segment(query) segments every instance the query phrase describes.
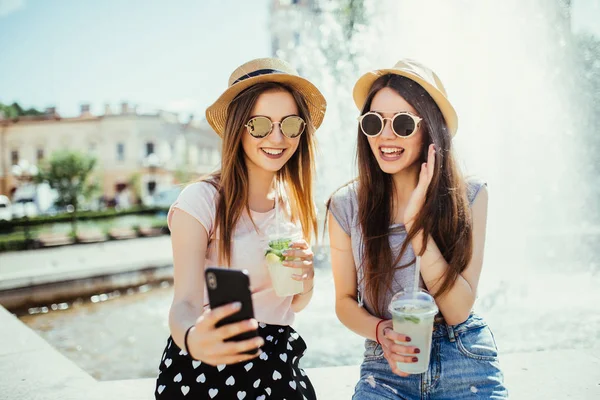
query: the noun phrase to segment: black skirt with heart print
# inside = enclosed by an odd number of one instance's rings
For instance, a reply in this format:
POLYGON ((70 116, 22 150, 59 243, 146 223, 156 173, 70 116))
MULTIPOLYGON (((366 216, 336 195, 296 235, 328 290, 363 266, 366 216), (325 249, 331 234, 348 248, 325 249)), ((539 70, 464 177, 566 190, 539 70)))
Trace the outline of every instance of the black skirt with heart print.
POLYGON ((236 364, 212 366, 192 359, 185 351, 180 349, 170 337, 163 353, 156 382, 155 399, 211 399, 240 400, 244 399, 255 400, 273 399, 300 400, 315 400, 316 396, 313 386, 303 369, 299 367, 299 362, 306 350, 305 342, 294 329, 288 326, 271 325, 260 323, 258 331, 265 341, 261 356, 251 360, 236 364))

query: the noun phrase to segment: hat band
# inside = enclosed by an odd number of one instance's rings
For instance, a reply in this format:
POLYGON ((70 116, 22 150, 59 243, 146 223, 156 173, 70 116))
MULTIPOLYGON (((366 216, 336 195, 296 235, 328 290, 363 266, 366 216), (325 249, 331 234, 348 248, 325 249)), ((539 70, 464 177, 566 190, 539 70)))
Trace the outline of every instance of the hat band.
POLYGON ((244 75, 233 82, 231 86, 235 85, 235 84, 244 80, 252 77, 271 74, 278 73, 286 73, 283 71, 272 69, 261 69, 249 73, 244 75))

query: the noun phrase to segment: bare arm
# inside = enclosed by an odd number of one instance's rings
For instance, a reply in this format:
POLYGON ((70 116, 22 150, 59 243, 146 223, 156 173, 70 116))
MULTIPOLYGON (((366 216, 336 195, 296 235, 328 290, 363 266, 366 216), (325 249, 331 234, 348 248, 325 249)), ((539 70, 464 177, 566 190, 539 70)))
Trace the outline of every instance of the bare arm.
MULTIPOLYGON (((486 230, 488 199, 488 193, 485 185, 480 191, 472 207, 473 233, 473 251, 472 258, 467 267, 460 275, 449 291, 436 300, 437 304, 447 323, 451 325, 455 325, 464 322, 468 317, 474 304, 483 263, 486 230)), ((435 294, 443 281, 443 274, 449 266, 432 237, 428 237, 426 250, 421 259, 421 273, 429 292, 435 294)), ((422 231, 411 242, 416 255, 420 252, 422 241, 422 231)), ((407 224, 409 230, 412 224, 407 224)))
POLYGON ((359 306, 356 298, 357 288, 356 270, 351 245, 351 239, 341 228, 333 216, 328 217, 331 254, 331 259, 334 278, 336 297, 336 313, 340 321, 347 327, 361 336, 375 341, 379 339, 386 359, 394 373, 403 376, 409 376, 397 370, 396 362, 417 362, 412 356, 406 356, 406 354, 417 354, 418 350, 414 346, 409 346, 410 338, 404 335, 393 331, 391 320, 383 321, 379 318, 372 315, 365 309, 359 306), (405 343, 406 345, 399 344, 394 341, 405 343))
POLYGON ((359 335, 372 340, 376 340, 375 329, 380 319, 372 315, 366 310, 358 304, 356 296, 357 292, 357 278, 355 264, 352 252, 351 241, 350 237, 345 233, 333 216, 329 214, 328 219, 331 256, 331 262, 335 287, 335 304, 336 314, 339 320, 348 328, 359 335))
POLYGON ((204 279, 203 274, 208 241, 208 234, 205 228, 191 216, 176 208, 171 221, 172 232, 171 236, 174 264, 174 296, 169 315, 169 326, 173 339, 178 346, 183 349, 187 348, 191 356, 212 365, 236 363, 256 357, 259 353, 254 355, 240 354, 245 351, 256 349, 263 345, 264 341, 259 337, 238 342, 226 342, 225 340, 243 332, 257 329, 258 325, 257 320, 249 320, 231 324, 216 328, 216 323, 227 316, 233 314, 239 310, 239 304, 230 304, 212 310, 204 311, 204 279), (191 326, 187 346, 184 344, 185 333, 191 326))
POLYGON ((187 329, 194 324, 203 312, 204 302, 204 279, 203 274, 208 241, 208 235, 204 227, 190 215, 176 208, 171 219, 171 237, 174 267, 174 296, 169 315, 169 327, 174 341, 180 348, 184 348, 184 336, 187 329))

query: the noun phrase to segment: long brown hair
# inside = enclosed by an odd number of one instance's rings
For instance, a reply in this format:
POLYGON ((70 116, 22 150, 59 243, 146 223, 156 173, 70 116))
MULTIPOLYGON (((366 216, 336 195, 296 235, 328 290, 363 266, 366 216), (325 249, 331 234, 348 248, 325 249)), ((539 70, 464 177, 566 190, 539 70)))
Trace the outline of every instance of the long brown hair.
POLYGON ((276 187, 283 187, 288 196, 292 221, 300 222, 304 237, 309 242, 317 231, 316 211, 314 206, 312 181, 314 172, 314 130, 306 102, 303 96, 291 87, 280 83, 269 82, 253 85, 236 96, 229 105, 222 145, 222 156, 221 169, 204 179, 213 185, 218 192, 215 222, 215 233, 218 232, 219 243, 218 254, 219 262, 229 266, 231 259, 231 250, 233 229, 245 211, 251 217, 248 201, 248 171, 246 167, 244 150, 242 146, 242 135, 247 134, 244 126, 250 117, 251 112, 260 95, 267 91, 287 91, 293 96, 299 111, 299 116, 305 120, 306 128, 300 137, 300 141, 296 151, 276 175, 276 187))
POLYGON ((365 285, 365 295, 378 315, 382 315, 385 307, 382 303, 385 293, 390 292, 395 270, 413 265, 415 259, 404 265, 398 265, 409 244, 419 231, 423 231, 424 243, 420 255, 425 251, 426 238, 432 236, 449 266, 434 297, 439 297, 449 290, 462 271, 467 267, 472 255, 472 223, 466 191, 466 183, 456 163, 452 147, 452 140, 441 112, 429 94, 419 85, 407 78, 396 75, 384 75, 376 80, 372 86, 361 114, 369 112, 374 95, 383 88, 391 88, 411 104, 423 119, 422 124, 424 138, 419 163, 426 162, 429 144, 434 143, 436 148, 436 168, 427 192, 425 202, 394 261, 389 239, 395 189, 392 175, 384 173, 379 166, 365 135, 358 129, 357 159, 359 168, 358 183, 358 218, 364 239, 363 250, 363 266, 365 285))

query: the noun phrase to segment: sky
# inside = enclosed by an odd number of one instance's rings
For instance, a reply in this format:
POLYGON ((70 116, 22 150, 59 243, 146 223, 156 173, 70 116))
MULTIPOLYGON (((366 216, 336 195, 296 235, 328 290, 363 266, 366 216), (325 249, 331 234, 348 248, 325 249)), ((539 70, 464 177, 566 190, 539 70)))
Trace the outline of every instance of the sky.
POLYGON ((239 1, 231 0, 185 0, 169 1, 147 0, 80 0, 0 0, 0 102, 9 103, 16 101, 23 106, 41 109, 55 105, 62 116, 78 115, 80 103, 91 102, 93 113, 103 113, 105 103, 110 103, 114 111, 123 100, 150 109, 159 108, 183 113, 202 112, 226 87, 229 75, 239 65, 253 58, 270 56, 271 48, 268 27, 268 0, 239 1))
MULTIPOLYGON (((41 110, 54 105, 62 116, 78 115, 80 103, 91 103, 92 113, 101 114, 107 102, 116 111, 122 101, 138 104, 141 110, 163 109, 181 113, 182 117, 190 113, 200 114, 225 89, 230 72, 249 59, 271 55, 268 8, 270 0, 96 0, 0 0, 0 102, 7 103, 17 102, 26 108, 32 106, 41 110)), ((573 0, 573 28, 575 32, 587 30, 600 36, 600 0, 573 0)))

